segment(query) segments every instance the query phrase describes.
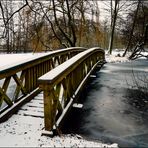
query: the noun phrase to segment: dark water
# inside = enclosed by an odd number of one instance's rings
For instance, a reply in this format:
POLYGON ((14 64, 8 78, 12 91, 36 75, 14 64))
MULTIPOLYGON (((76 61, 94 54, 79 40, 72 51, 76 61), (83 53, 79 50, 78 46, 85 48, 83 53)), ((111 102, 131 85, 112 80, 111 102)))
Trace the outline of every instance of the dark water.
MULTIPOLYGON (((91 78, 89 83, 86 88, 83 92, 80 98, 81 102, 84 105, 82 109, 72 109, 71 113, 64 123, 63 132, 66 133, 76 133, 93 140, 100 140, 107 143, 118 143, 120 147, 148 147, 148 95, 141 93, 140 88, 138 90, 134 87, 135 83, 141 84, 143 80, 148 80, 148 60, 139 60, 134 62, 122 63, 109 63, 105 64, 101 70, 95 73, 96 78, 91 78)), ((143 83, 142 85, 148 86, 148 84, 143 83)))

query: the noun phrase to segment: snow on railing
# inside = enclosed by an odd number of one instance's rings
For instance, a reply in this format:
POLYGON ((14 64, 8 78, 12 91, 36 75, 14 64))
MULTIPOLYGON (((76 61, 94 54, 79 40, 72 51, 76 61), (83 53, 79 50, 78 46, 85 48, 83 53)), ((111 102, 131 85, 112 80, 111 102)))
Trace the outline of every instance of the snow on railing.
POLYGON ((98 64, 101 66, 104 64, 105 56, 105 51, 98 47, 95 47, 82 52, 73 57, 67 61, 63 63, 41 77, 38 79, 40 89, 43 90, 44 98, 44 113, 45 127, 45 131, 52 131, 54 127, 58 127, 62 119, 68 110, 76 99, 74 98, 78 98, 78 95, 80 91, 83 87, 87 80, 90 74, 91 74, 98 64))
POLYGON ((29 100, 40 91, 38 87, 37 79, 44 74, 72 57, 77 54, 85 50, 86 50, 86 48, 80 47, 71 47, 73 48, 69 48, 57 50, 49 53, 45 55, 38 55, 37 57, 28 59, 25 61, 18 62, 11 65, 5 66, 0 68, 0 122, 4 120, 10 113, 13 113, 14 108, 16 108, 26 101, 27 100, 29 100))

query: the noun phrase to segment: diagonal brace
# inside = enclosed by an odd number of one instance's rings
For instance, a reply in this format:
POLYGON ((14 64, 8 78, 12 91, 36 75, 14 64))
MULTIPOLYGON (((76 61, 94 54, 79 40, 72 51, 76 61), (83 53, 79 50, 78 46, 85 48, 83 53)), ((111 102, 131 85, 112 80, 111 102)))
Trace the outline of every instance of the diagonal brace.
MULTIPOLYGON (((20 88, 23 94, 27 94, 26 91, 26 90, 22 84, 22 80, 19 79, 16 73, 15 75, 14 73, 13 77, 16 83, 17 83, 17 87, 19 87, 19 90, 20 88)), ((23 74, 21 79, 25 78, 24 77, 24 76, 23 74)))
POLYGON ((0 99, 2 99, 9 105, 7 106, 12 106, 13 104, 11 100, 5 93, 1 87, 0 88, 0 93, 2 98, 0 99))

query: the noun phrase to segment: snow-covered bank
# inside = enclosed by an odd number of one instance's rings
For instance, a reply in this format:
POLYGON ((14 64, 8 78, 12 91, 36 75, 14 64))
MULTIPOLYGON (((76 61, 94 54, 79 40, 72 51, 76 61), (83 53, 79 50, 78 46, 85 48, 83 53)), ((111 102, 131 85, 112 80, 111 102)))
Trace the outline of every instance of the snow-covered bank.
MULTIPOLYGON (((127 58, 131 55, 131 52, 126 52, 128 53, 124 56, 126 57, 122 57, 122 56, 124 52, 124 50, 120 50, 116 49, 115 51, 114 49, 111 55, 107 53, 107 50, 106 53, 105 58, 108 63, 113 63, 117 62, 116 63, 124 62, 128 62, 131 61, 127 58)), ((147 56, 148 56, 148 52, 147 51, 145 52, 141 52, 142 55, 147 56)), ((138 59, 146 59, 146 57, 141 57, 138 59)))
POLYGON ((128 54, 124 57, 122 57, 123 53, 123 51, 113 51, 111 55, 106 53, 105 58, 107 62, 112 63, 113 63, 117 62, 115 63, 120 62, 128 62, 129 61, 128 58, 129 54, 128 54))

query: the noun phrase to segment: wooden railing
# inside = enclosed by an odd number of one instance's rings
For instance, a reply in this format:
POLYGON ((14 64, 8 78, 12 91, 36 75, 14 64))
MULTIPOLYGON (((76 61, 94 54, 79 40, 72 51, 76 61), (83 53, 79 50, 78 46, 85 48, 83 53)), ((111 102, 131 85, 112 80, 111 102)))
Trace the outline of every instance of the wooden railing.
POLYGON ((92 48, 78 54, 72 58, 60 65, 55 68, 41 77, 39 79, 39 85, 41 90, 43 90, 44 98, 44 113, 45 127, 45 131, 52 131, 54 127, 58 127, 63 117, 67 111, 73 103, 86 82, 90 74, 91 74, 98 64, 103 65, 105 59, 105 55, 104 50, 101 49, 96 47, 97 48, 92 48))
POLYGON ((17 106, 21 105, 25 101, 29 99, 29 100, 40 91, 38 87, 37 79, 44 74, 72 57, 77 54, 87 49, 79 47, 74 47, 72 48, 62 49, 54 51, 44 55, 38 56, 34 58, 28 59, 27 61, 23 61, 18 63, 11 64, 11 66, 7 66, 3 67, 0 68, 0 122, 4 120, 6 116, 13 112, 17 106))

